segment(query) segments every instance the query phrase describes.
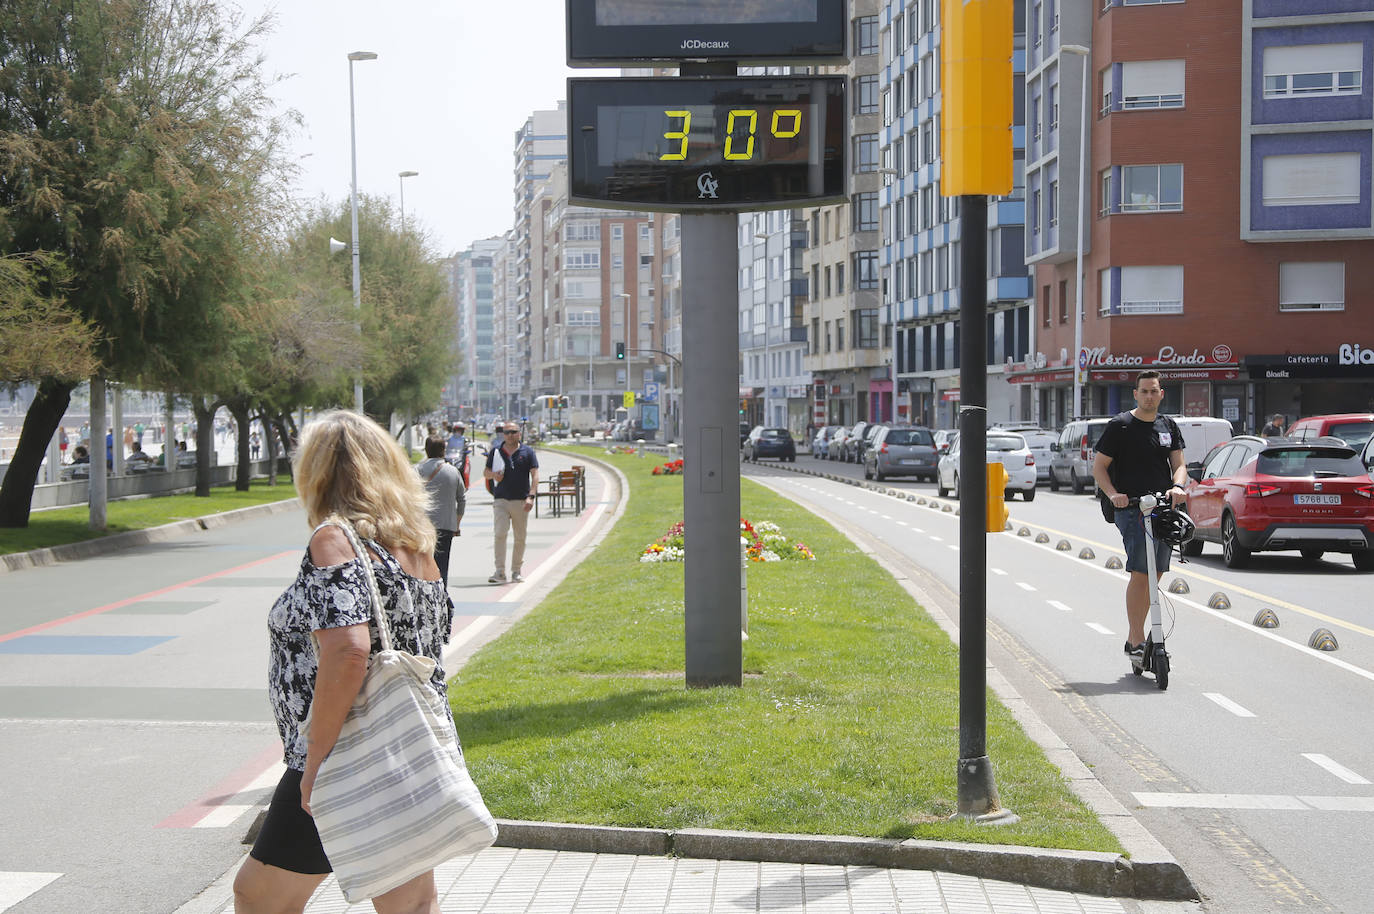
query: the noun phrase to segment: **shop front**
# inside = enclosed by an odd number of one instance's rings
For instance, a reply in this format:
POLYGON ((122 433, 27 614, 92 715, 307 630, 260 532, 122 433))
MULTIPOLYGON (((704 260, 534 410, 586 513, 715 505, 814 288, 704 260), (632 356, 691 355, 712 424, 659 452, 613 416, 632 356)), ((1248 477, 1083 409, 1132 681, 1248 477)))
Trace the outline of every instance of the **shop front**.
POLYGON ((1253 409, 1248 421, 1256 428, 1262 427, 1271 415, 1282 414, 1287 424, 1306 416, 1351 412, 1374 412, 1374 346, 1345 342, 1330 352, 1323 352, 1247 355, 1243 360, 1244 369, 1254 390, 1253 409))

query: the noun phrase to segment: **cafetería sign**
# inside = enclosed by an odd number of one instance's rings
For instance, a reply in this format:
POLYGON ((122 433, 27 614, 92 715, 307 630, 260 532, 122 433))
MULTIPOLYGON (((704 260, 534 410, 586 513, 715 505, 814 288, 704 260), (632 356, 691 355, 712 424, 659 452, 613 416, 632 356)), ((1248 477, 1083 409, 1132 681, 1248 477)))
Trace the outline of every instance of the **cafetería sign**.
POLYGON ((1339 345, 1335 353, 1291 353, 1264 355, 1247 355, 1244 360, 1245 367, 1252 379, 1280 380, 1292 378, 1374 378, 1374 346, 1355 343, 1344 343, 1339 345))

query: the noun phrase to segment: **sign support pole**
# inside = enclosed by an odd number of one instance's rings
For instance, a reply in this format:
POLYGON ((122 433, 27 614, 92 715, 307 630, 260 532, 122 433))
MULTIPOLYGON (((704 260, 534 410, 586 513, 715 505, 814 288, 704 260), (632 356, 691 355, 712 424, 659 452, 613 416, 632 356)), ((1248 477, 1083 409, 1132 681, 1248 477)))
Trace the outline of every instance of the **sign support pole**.
POLYGON ((682 214, 682 319, 684 359, 693 367, 686 375, 682 404, 684 455, 684 517, 687 540, 685 578, 685 667, 688 688, 743 684, 740 603, 741 569, 739 540, 740 474, 737 406, 738 383, 737 293, 735 288, 737 271, 736 214, 682 214))

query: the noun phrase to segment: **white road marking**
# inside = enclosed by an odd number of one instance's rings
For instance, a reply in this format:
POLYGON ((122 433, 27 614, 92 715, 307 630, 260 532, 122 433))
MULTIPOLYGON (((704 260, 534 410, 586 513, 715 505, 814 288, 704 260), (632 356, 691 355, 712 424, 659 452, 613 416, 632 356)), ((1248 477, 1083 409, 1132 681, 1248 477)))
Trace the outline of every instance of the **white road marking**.
POLYGON ((1159 808, 1242 809, 1304 811, 1312 810, 1374 812, 1374 797, 1309 796, 1142 792, 1133 792, 1134 797, 1141 806, 1159 808))
MULTIPOLYGON (((916 527, 911 525, 910 529, 914 532, 919 533, 924 533, 925 531, 921 528, 916 527)), ((899 523, 903 523, 900 520, 899 523)))
POLYGON ((894 519, 890 516, 885 514, 881 514, 880 517, 885 520, 886 520, 890 521, 894 519))
POLYGON ((992 573, 999 576, 1006 576, 1007 572, 999 568, 992 567, 992 568, 987 569, 992 573))
POLYGON ((0 872, 0 912, 7 910, 40 890, 61 876, 61 873, 34 872, 0 872))
POLYGON ((1242 706, 1219 693, 1209 692, 1203 692, 1204 696, 1221 707, 1239 717, 1246 718, 1252 718, 1257 715, 1242 706))
POLYGON ((906 522, 901 520, 899 520, 895 522, 897 523, 897 524, 905 527, 910 525, 906 522))
POLYGON ((943 542, 943 538, 939 536, 933 535, 929 538, 936 542, 943 542))
POLYGON ((1068 606, 1061 602, 1056 600, 1047 601, 1050 606, 1062 612, 1072 612, 1072 609, 1068 606))
POLYGON ((955 544, 948 544, 946 547, 953 551, 959 551, 959 546, 955 544))
POLYGON ((1341 765, 1325 755, 1314 753, 1302 753, 1303 757, 1329 772, 1347 783, 1355 785, 1367 785, 1371 783, 1368 779, 1341 765))
POLYGON ((1025 591, 1030 592, 1034 592, 1038 589, 1030 584, 1026 582, 1019 582, 1019 581, 1015 583, 1017 586, 1025 591))
POLYGON ((1114 635, 1113 631, 1105 626, 1095 622, 1088 622, 1084 624, 1091 629, 1103 635, 1114 635))
POLYGON ((230 826, 249 810, 256 807, 252 804, 236 804, 225 803, 216 806, 205 816, 191 827, 196 828, 222 828, 230 826))

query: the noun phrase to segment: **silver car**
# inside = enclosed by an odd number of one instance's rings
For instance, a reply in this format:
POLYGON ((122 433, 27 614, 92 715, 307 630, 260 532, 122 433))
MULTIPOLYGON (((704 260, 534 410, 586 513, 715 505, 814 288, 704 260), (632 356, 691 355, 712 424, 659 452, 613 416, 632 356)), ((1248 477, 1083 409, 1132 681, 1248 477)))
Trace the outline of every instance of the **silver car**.
POLYGON ((900 426, 881 426, 870 447, 866 449, 863 460, 865 479, 874 478, 880 482, 890 476, 914 476, 934 481, 937 470, 937 457, 933 435, 930 429, 922 427, 900 426))

